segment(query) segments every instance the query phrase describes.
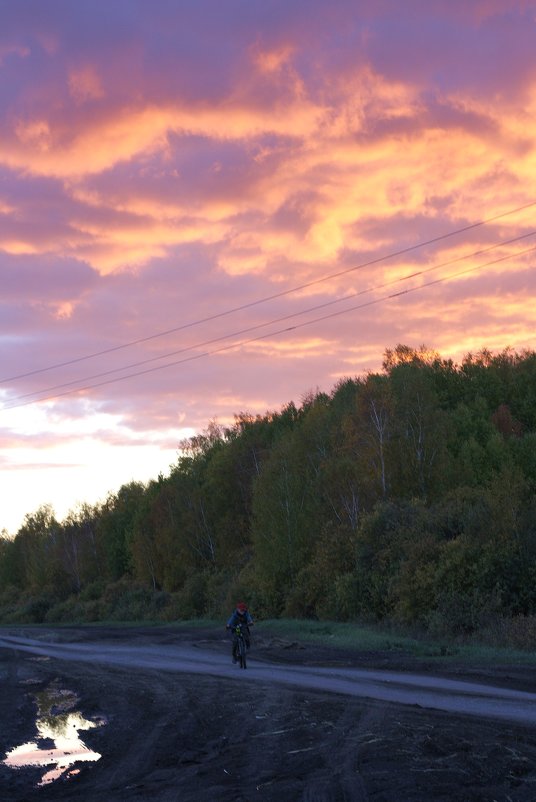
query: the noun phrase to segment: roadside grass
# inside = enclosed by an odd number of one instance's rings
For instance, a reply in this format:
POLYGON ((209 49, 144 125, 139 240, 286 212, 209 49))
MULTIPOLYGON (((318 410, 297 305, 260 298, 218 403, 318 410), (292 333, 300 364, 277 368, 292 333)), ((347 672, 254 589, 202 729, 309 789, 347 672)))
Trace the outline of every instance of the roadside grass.
POLYGON ((92 621, 77 620, 57 622, 23 623, 0 622, 0 627, 15 629, 70 629, 74 628, 95 629, 103 628, 112 629, 138 629, 143 628, 152 629, 194 629, 213 628, 222 622, 206 618, 194 619, 168 621, 154 620, 131 620, 119 621, 115 619, 108 620, 92 621))
MULTIPOLYGON (((446 664, 453 662, 470 665, 536 665, 536 649, 521 649, 491 645, 479 640, 477 634, 467 638, 432 638, 426 634, 410 635, 391 626, 377 626, 355 622, 316 621, 299 619, 270 619, 256 622, 256 630, 277 637, 298 642, 315 644, 359 652, 395 652, 402 656, 446 664)), ((51 623, 0 623, 1 628, 34 629, 66 629, 77 627, 92 629, 105 628, 123 630, 146 628, 173 630, 212 629, 225 625, 221 618, 188 618, 169 621, 153 620, 133 620, 119 621, 115 619, 88 622, 67 621, 51 623)))
POLYGON ((432 639, 425 636, 414 637, 389 629, 376 628, 355 623, 346 623, 289 619, 274 619, 256 623, 259 629, 280 637, 306 643, 312 643, 361 652, 379 651, 395 652, 417 658, 424 658, 439 662, 454 662, 473 664, 536 664, 536 651, 530 651, 486 645, 475 640, 468 642, 458 642, 453 639, 432 639))

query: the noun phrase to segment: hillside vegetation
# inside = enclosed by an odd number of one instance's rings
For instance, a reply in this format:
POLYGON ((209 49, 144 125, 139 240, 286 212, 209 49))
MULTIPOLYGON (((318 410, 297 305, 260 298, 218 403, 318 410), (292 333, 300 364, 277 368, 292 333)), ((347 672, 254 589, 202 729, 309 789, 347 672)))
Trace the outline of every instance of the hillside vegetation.
POLYGON ((14 538, 0 538, 0 618, 5 622, 50 622, 116 620, 160 620, 227 615, 239 596, 246 598, 256 616, 380 621, 447 636, 487 635, 517 648, 536 648, 536 355, 533 351, 468 354, 459 365, 425 350, 399 346, 386 352, 382 372, 341 380, 330 393, 309 393, 298 406, 291 402, 278 411, 255 416, 240 412, 229 429, 211 423, 205 432, 180 444, 179 458, 168 474, 146 484, 130 483, 96 506, 83 505, 59 523, 48 506, 28 515, 14 538))

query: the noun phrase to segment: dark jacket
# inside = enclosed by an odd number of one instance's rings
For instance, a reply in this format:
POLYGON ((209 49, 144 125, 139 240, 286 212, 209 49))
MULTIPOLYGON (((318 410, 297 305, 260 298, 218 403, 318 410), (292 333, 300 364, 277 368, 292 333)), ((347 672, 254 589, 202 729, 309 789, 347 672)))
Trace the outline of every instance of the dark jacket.
POLYGON ((239 624, 247 627, 254 622, 248 610, 245 614, 240 614, 236 609, 232 614, 227 623, 227 627, 233 629, 239 624))

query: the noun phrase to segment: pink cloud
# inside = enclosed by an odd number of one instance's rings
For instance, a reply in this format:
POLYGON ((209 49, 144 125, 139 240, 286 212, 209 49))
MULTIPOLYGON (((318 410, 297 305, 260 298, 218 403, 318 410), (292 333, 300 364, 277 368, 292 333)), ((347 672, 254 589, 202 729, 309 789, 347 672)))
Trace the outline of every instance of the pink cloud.
POLYGON ((328 392, 339 377, 379 368, 385 346, 427 344, 456 358, 469 348, 533 343, 533 259, 514 255, 518 246, 500 246, 496 255, 510 253, 511 261, 394 299, 394 293, 427 280, 407 275, 532 231, 533 208, 381 262, 382 257, 531 202, 535 177, 536 89, 533 10, 526 2, 410 2, 402 15, 395 0, 365 3, 296 0, 291 5, 163 1, 97 5, 81 0, 72 8, 60 0, 30 1, 7 8, 0 34, 0 353, 3 377, 26 375, 0 385, 3 402, 61 395, 43 404, 3 410, 10 422, 4 429, 6 454, 34 444, 36 455, 24 463, 46 464, 48 450, 78 441, 88 455, 91 443, 119 450, 121 441, 169 450, 179 432, 202 428, 212 416, 229 423, 237 411, 265 412, 318 387, 328 392), (331 309, 363 306, 305 327, 300 323, 323 316, 312 309, 353 294, 356 298, 331 309), (96 426, 87 440, 88 421, 96 426))

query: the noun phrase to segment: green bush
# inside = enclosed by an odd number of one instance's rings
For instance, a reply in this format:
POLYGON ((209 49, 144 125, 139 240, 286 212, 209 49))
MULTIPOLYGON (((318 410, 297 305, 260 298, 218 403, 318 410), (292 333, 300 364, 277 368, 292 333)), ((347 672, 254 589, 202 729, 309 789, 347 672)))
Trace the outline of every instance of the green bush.
POLYGON ((253 559, 243 567, 238 574, 230 578, 225 594, 223 606, 221 610, 222 617, 228 618, 238 601, 244 601, 248 606, 254 618, 258 619, 277 618, 281 615, 284 605, 284 592, 281 588, 274 585, 271 581, 259 576, 253 559))
POLYGON ((35 596, 26 596, 14 609, 8 619, 8 623, 44 623, 49 610, 57 600, 53 595, 45 592, 35 596))
POLYGON ((513 617, 497 616, 484 627, 478 634, 478 640, 496 648, 510 648, 522 651, 536 652, 536 615, 518 615, 513 617))
POLYGON ((334 592, 328 596, 325 602, 319 609, 319 616, 332 618, 339 621, 348 621, 357 617, 360 605, 359 602, 359 588, 355 573, 345 573, 336 578, 334 585, 334 592))
POLYGON ((20 599, 22 593, 13 587, 9 587, 0 594, 0 621, 3 623, 10 623, 21 605, 20 599))
POLYGON ((432 636, 446 636, 463 637, 478 632, 485 626, 485 622, 495 618, 501 611, 501 595, 499 591, 485 593, 476 588, 465 592, 460 592, 449 590, 440 595, 435 609, 430 612, 426 619, 427 629, 432 636))
POLYGON ((191 613, 185 617, 189 618, 194 618, 204 615, 207 603, 207 578, 205 574, 201 573, 196 573, 187 579, 183 587, 178 595, 182 597, 185 607, 190 609, 191 613))
POLYGON ((233 573, 229 569, 208 573, 206 580, 206 599, 205 614, 210 618, 222 618, 226 620, 230 614, 230 610, 237 601, 242 599, 249 604, 249 593, 246 588, 236 584, 233 573))
POLYGON ((106 583, 102 580, 96 580, 83 587, 79 595, 80 601, 84 603, 90 601, 100 600, 104 593, 106 588, 106 583))
POLYGON ((68 599, 54 604, 48 611, 45 619, 46 623, 77 623, 85 621, 84 609, 76 597, 72 596, 68 599))
POLYGON ((118 598, 113 605, 109 605, 109 619, 115 621, 141 621, 149 619, 149 614, 151 598, 151 591, 147 588, 136 585, 124 591, 118 598))

